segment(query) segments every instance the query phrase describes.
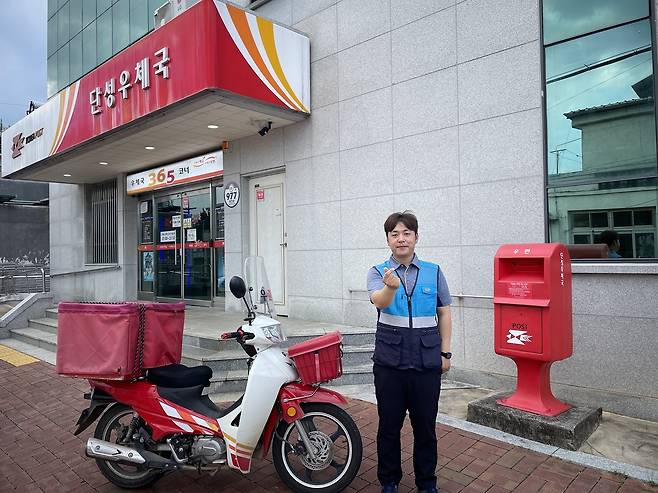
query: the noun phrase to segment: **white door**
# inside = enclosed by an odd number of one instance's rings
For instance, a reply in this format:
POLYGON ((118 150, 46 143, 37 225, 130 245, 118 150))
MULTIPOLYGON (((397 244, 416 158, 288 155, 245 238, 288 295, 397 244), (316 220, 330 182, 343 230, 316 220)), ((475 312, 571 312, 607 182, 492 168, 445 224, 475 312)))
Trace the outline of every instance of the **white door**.
POLYGON ((285 219, 285 204, 284 173, 251 179, 249 183, 250 217, 250 254, 260 256, 264 258, 266 270, 273 293, 277 313, 281 315, 287 315, 286 264, 287 237, 285 219))

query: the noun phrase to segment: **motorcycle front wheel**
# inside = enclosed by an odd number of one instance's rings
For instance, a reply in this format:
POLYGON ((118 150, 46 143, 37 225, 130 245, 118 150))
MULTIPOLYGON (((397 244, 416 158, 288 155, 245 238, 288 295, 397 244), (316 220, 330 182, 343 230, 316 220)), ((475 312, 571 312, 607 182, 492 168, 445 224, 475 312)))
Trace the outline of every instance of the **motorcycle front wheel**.
MULTIPOLYGON (((138 465, 128 465, 117 462, 96 459, 97 465, 100 471, 110 482, 119 487, 127 489, 143 488, 151 485, 163 476, 163 472, 150 470, 138 465)), ((104 412, 96 427, 94 437, 98 439, 113 443, 119 443, 123 445, 130 446, 126 441, 126 433, 134 416, 134 410, 122 404, 115 403, 104 412)))
POLYGON ((287 486, 297 493, 336 493, 342 491, 352 482, 360 467, 362 458, 362 442, 360 433, 353 419, 343 409, 331 404, 313 403, 303 405, 304 417, 299 421, 306 432, 315 452, 315 458, 311 458, 295 424, 282 421, 277 429, 272 446, 273 461, 278 474, 287 486))

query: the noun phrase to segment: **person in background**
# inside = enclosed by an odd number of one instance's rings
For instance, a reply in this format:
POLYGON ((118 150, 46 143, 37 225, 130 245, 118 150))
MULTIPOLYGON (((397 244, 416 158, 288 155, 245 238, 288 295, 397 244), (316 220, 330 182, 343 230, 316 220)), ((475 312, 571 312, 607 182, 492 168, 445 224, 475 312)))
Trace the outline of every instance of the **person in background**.
POLYGON ((619 235, 616 231, 612 230, 604 230, 598 237, 598 243, 603 243, 607 244, 608 248, 608 258, 623 258, 618 252, 620 245, 619 235))
POLYGON ((383 224, 391 256, 384 262, 371 268, 366 278, 371 301, 377 308, 378 315, 373 370, 379 420, 377 437, 378 477, 384 493, 397 493, 402 476, 400 433, 408 410, 414 436, 413 461, 416 486, 421 493, 437 493, 437 454, 436 421, 442 374, 450 369, 451 319, 451 298, 446 280, 438 264, 420 260, 414 251, 418 238, 418 220, 411 212, 392 213, 383 224))

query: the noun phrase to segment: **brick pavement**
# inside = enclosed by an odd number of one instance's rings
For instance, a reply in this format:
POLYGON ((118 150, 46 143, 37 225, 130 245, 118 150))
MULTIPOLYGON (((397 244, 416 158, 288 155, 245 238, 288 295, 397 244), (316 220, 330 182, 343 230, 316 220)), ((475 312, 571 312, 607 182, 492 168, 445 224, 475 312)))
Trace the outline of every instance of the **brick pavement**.
MULTIPOLYGON (((120 491, 104 479, 93 460, 84 457, 84 446, 93 426, 78 438, 72 432, 80 412, 86 406, 81 394, 89 390, 86 381, 59 377, 52 366, 42 362, 16 367, 0 359, 0 491, 45 492, 120 491)), ((449 493, 504 492, 542 493, 565 492, 571 493, 604 492, 634 493, 639 492, 658 492, 658 487, 619 475, 571 463, 447 426, 437 425, 439 439, 439 457, 438 474, 440 491, 449 493)), ((185 471, 165 476, 150 490, 161 492, 192 492, 221 491, 226 493, 247 492, 286 491, 269 458, 254 461, 254 471, 246 476, 224 468, 213 477, 185 471)), ((364 458, 359 474, 346 492, 380 492, 376 477, 376 406, 362 401, 351 400, 348 409, 361 429, 364 445, 364 458)), ((407 424, 403 433, 403 478, 400 489, 402 493, 414 491, 411 430, 407 424)))

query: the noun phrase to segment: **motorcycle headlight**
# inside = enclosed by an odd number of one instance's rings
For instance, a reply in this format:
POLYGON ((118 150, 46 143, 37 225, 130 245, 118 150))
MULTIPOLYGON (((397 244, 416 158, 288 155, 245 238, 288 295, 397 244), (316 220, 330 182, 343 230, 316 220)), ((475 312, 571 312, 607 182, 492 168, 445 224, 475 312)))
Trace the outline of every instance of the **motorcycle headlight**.
POLYGON ((270 326, 264 327, 262 329, 264 334, 267 339, 274 343, 280 343, 285 341, 286 337, 280 325, 274 325, 270 326))

